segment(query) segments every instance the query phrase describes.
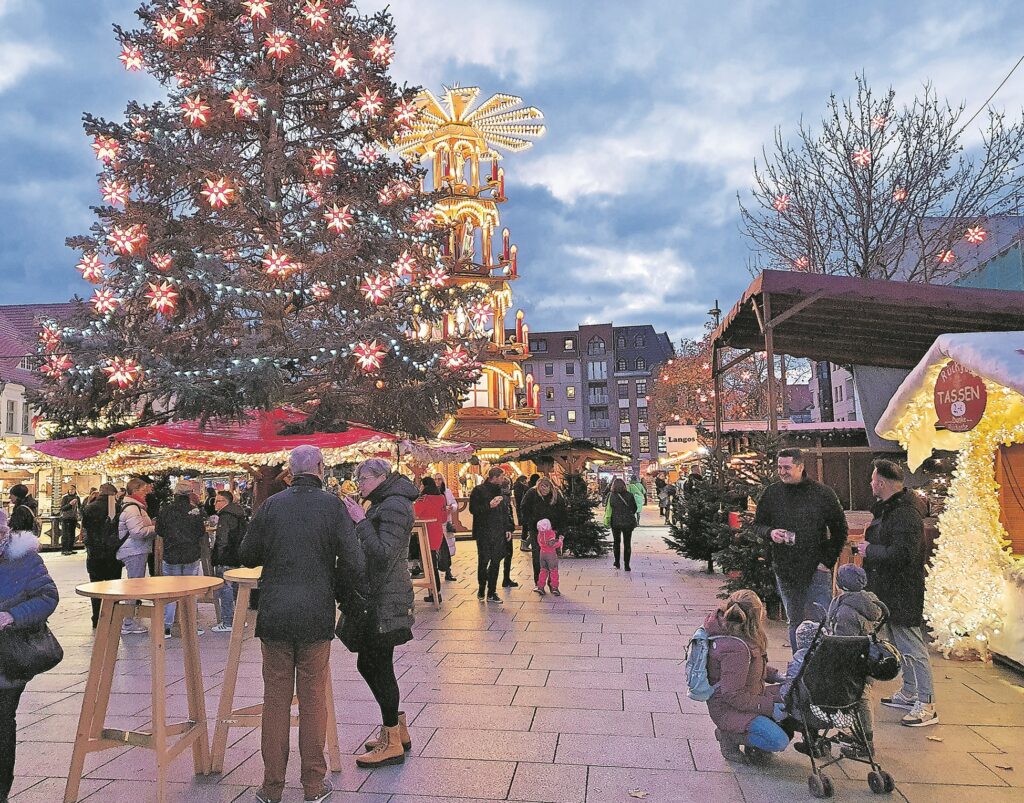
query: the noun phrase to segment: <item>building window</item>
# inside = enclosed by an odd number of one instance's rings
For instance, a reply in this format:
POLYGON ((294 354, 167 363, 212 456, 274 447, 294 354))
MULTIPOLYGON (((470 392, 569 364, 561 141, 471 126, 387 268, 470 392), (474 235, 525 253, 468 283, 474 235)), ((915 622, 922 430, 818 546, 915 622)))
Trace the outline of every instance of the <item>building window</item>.
POLYGON ((624 371, 628 370, 628 364, 626 359, 621 358, 616 361, 616 371, 624 371))
POLYGON ((565 338, 563 345, 563 350, 568 351, 573 351, 576 347, 574 338, 565 338))
POLYGON ((576 386, 566 386, 566 398, 571 400, 576 398, 576 386))
POLYGON ((534 340, 530 342, 530 351, 535 352, 547 352, 547 345, 546 341, 540 340, 534 340))
POLYGON ((647 369, 647 361, 643 358, 637 358, 635 362, 635 368, 639 371, 647 369))
POLYGON ((637 381, 636 386, 636 393, 638 398, 642 397, 647 395, 647 384, 646 380, 642 381, 637 381))
POLYGON ((610 448, 610 438, 592 438, 591 440, 595 446, 601 447, 610 448))
POLYGON ((556 423, 556 412, 549 412, 547 415, 547 422, 552 424, 556 423))
POLYGON ((567 421, 570 423, 575 423, 577 419, 577 415, 576 410, 567 410, 567 421))
POLYGON ((18 365, 19 369, 29 370, 33 370, 32 358, 28 357, 22 357, 18 365))
POLYGON ((626 338, 620 334, 617 338, 617 349, 624 349, 626 346, 626 338))
POLYGON ((32 434, 31 409, 28 404, 24 404, 22 408, 22 434, 32 434))
POLYGON ((608 415, 608 410, 605 408, 591 408, 589 414, 591 429, 608 429, 609 422, 608 415))
POLYGON ((544 365, 544 377, 552 377, 554 374, 554 364, 548 363, 544 365))
POLYGON ((643 335, 636 335, 634 338, 634 347, 639 348, 643 348, 645 345, 645 339, 643 335))
POLYGON ((524 366, 524 375, 531 374, 533 373, 533 367, 531 363, 526 363, 524 366))
POLYGON ((640 433, 639 436, 639 449, 640 453, 645 454, 650 453, 650 448, 649 435, 646 433, 640 433))
POLYGON ((606 345, 603 339, 599 336, 595 336, 588 342, 588 355, 603 355, 606 351, 606 345))
POLYGON ((17 412, 16 408, 17 404, 15 400, 8 400, 6 410, 6 432, 11 433, 16 433, 16 428, 17 412))
POLYGON ((603 380, 607 378, 607 363, 602 360, 600 361, 588 361, 588 380, 603 380))
POLYGON ((628 398, 629 394, 629 383, 626 381, 618 381, 617 384, 617 390, 619 399, 624 399, 628 398))
POLYGON ((630 422, 629 409, 627 408, 619 408, 619 420, 620 424, 627 424, 630 422))
POLYGON ((648 420, 648 407, 638 407, 638 421, 645 424, 648 420))
POLYGON ((664 434, 659 434, 657 439, 658 449, 659 454, 667 454, 667 436, 664 434))
POLYGON ((624 453, 632 453, 632 443, 630 435, 624 434, 620 436, 620 451, 624 453))
POLYGON ((567 362, 565 366, 565 372, 567 376, 575 376, 575 364, 571 362, 567 362))
POLYGON ((545 387, 545 398, 548 400, 554 400, 554 387, 545 387))
POLYGON ((857 417, 856 410, 852 410, 849 412, 848 419, 850 421, 856 421, 857 417))
POLYGON ((607 387, 602 384, 588 386, 588 404, 592 406, 607 406, 609 402, 607 387))

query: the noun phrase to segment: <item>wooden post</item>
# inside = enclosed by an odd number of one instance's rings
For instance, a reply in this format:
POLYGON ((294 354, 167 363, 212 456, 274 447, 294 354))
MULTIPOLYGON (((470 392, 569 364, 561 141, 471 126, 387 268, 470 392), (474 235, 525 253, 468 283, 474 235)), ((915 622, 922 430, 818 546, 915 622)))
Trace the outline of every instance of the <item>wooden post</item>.
POLYGON ((768 422, 769 432, 774 435, 778 433, 777 398, 777 392, 774 360, 775 356, 773 338, 773 324, 771 315, 770 296, 766 291, 763 295, 764 333, 767 369, 768 415, 768 422))
POLYGON ((722 404, 721 399, 723 386, 720 369, 720 358, 718 346, 716 342, 712 347, 712 362, 714 402, 715 452, 718 471, 718 483, 720 488, 724 488, 724 457, 722 449, 722 404))

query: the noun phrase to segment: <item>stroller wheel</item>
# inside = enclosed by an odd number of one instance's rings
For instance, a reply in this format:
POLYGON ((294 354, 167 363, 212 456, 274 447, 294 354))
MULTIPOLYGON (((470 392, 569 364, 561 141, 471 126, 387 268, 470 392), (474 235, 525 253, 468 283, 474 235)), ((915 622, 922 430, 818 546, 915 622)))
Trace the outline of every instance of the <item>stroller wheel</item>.
POLYGON ((876 794, 888 794, 894 791, 895 787, 894 781, 891 775, 883 770, 869 772, 867 777, 869 786, 872 792, 876 794))
POLYGON ((808 777, 808 785, 810 793, 816 798, 829 798, 833 796, 834 789, 830 778, 823 773, 819 773, 808 777))

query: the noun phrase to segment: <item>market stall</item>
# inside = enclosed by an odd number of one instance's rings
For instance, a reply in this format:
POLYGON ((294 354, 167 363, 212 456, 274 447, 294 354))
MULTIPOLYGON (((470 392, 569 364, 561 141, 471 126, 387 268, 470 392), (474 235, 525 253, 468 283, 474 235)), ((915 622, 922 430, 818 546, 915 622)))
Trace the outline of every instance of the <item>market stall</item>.
POLYGON ((914 470, 937 449, 960 452, 944 509, 938 520, 939 534, 927 577, 925 611, 936 641, 945 653, 993 652, 1024 665, 1024 331, 945 334, 938 338, 896 392, 875 428, 880 436, 897 440, 907 449, 909 467, 914 470))

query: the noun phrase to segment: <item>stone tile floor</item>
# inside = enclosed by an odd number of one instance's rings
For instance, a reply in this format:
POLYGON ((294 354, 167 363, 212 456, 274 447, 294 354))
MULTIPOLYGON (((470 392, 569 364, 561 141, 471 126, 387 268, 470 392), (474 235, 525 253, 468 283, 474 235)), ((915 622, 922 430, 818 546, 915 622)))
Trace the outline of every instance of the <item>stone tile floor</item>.
MULTIPOLYGON (((808 761, 790 748, 765 767, 733 766, 722 761, 704 705, 688 701, 680 667, 687 638, 716 603, 717 581, 665 549, 656 511, 647 510, 635 537, 631 574, 613 570, 610 558, 562 561, 560 599, 529 592, 530 561, 517 551, 514 572, 522 587, 502 594, 505 605, 484 604, 475 599, 475 548, 460 541, 454 571, 460 581, 446 584, 441 612, 420 604, 414 641, 398 650, 399 681, 415 747, 403 766, 367 771, 356 768, 354 756, 379 719, 379 712, 355 668, 354 658, 335 642, 332 668, 344 769, 333 777, 336 800, 357 803, 432 803, 507 800, 552 803, 766 801, 807 800, 808 761)), ((1024 794, 1024 680, 990 664, 949 662, 933 655, 941 724, 924 730, 899 727, 897 712, 877 707, 876 740, 882 762, 897 780, 896 801, 1021 801, 1024 794)), ((64 663, 28 686, 19 711, 19 748, 12 800, 22 803, 50 803, 61 799, 92 645, 87 601, 72 591, 85 577, 83 556, 45 558, 61 590, 62 601, 51 622, 67 651, 64 663)), ((193 777, 188 752, 175 763, 171 799, 199 803, 250 800, 262 777, 258 731, 234 730, 221 776, 193 777)), ((80 798, 101 803, 152 799, 154 771, 150 752, 130 747, 90 755, 80 798)), ((123 643, 107 722, 113 727, 145 727, 150 715, 147 637, 136 635, 123 643)), ((208 714, 215 714, 228 636, 209 632, 200 637, 208 714)), ((841 800, 872 800, 861 765, 839 765, 829 771, 841 800)), ((258 645, 249 641, 243 653, 237 705, 262 695, 258 645)), ((169 648, 168 684, 171 717, 186 711, 178 639, 169 648)), ((774 623, 771 638, 773 662, 783 666, 788 658, 783 627, 774 623)), ((301 801, 297 750, 293 750, 285 801, 301 801)), ((200 621, 212 625, 212 607, 200 605, 200 621)), ((875 688, 876 700, 890 685, 875 688)))

